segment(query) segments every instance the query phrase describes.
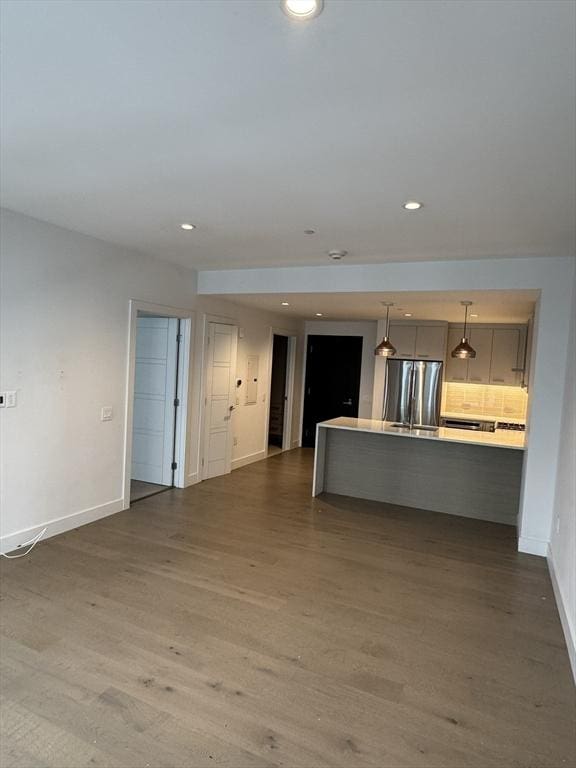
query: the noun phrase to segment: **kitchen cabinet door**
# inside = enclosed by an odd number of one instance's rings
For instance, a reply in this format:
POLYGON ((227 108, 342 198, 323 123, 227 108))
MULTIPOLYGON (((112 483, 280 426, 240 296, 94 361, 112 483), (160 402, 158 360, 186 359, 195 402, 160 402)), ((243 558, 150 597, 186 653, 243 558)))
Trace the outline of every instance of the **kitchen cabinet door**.
POLYGON ((467 381, 468 373, 468 359, 451 358, 451 352, 458 344, 461 340, 463 332, 463 327, 450 327, 448 333, 448 341, 446 351, 445 381, 450 382, 456 382, 463 383, 467 381))
POLYGON ((516 329, 501 329, 495 328, 493 332, 492 359, 490 378, 490 383, 502 385, 517 386, 521 385, 521 380, 518 370, 519 366, 518 362, 520 338, 520 331, 516 329))
POLYGON ((528 392, 530 385, 530 373, 533 339, 533 331, 534 317, 532 316, 529 320, 525 331, 524 332, 524 339, 520 339, 521 349, 524 345, 524 352, 522 366, 524 368, 522 376, 522 385, 528 392))
POLYGON ((468 369, 468 381, 471 383, 482 384, 486 384, 490 383, 490 378, 493 336, 493 329, 489 328, 476 328, 472 327, 470 330, 470 343, 477 353, 475 358, 469 360, 468 369))
POLYGON ((414 359, 416 343, 417 326, 401 325, 391 325, 389 333, 391 342, 397 350, 396 359, 414 359))
POLYGON ((447 326, 426 326, 422 325, 417 327, 415 354, 416 359, 427 359, 441 361, 445 360, 447 330, 447 326))

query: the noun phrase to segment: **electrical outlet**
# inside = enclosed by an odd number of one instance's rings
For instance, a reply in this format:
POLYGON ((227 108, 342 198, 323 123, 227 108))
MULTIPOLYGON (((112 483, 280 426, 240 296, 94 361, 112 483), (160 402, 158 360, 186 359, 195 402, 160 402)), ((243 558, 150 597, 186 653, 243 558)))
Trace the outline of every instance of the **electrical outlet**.
POLYGON ((5 407, 8 408, 16 407, 17 403, 17 391, 7 391, 4 393, 5 401, 5 407))
POLYGON ((101 421, 111 421, 113 418, 113 408, 111 407, 102 407, 101 412, 101 421))

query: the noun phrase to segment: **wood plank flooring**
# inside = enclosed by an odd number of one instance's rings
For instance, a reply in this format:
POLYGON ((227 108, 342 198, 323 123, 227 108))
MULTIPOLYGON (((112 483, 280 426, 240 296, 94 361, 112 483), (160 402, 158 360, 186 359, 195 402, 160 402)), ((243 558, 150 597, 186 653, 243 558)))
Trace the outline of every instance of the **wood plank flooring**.
POLYGON ((155 494, 166 491, 170 486, 146 482, 132 479, 130 485, 130 499, 131 503, 155 494))
POLYGON ((172 490, 139 502, 132 509, 41 543, 27 559, 2 561, 1 683, 2 705, 1 767, 197 768, 206 766, 314 768, 343 766, 389 768, 557 768, 575 765, 575 692, 545 560, 516 553, 513 529, 507 526, 334 496, 311 497, 312 452, 296 449, 182 491, 172 490))

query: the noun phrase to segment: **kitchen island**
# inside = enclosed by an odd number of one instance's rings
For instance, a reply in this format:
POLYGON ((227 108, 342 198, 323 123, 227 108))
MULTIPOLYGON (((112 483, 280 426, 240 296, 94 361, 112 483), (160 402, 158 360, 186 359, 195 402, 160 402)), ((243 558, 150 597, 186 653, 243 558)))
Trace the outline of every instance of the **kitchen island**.
POLYGON ((469 432, 457 429, 439 428, 435 430, 394 427, 391 423, 375 420, 342 417, 318 424, 314 468, 313 497, 325 492, 508 524, 516 526, 519 504, 525 435, 521 432, 469 432))

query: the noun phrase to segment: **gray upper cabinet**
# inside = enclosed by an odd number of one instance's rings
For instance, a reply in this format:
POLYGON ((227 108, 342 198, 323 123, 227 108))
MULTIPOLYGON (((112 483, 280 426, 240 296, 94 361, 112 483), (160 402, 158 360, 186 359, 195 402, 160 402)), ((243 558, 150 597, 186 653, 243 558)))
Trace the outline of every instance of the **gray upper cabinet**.
POLYGON ((445 380, 449 382, 467 382, 468 378, 468 360, 455 358, 451 358, 451 352, 461 340, 463 332, 463 327, 451 326, 448 331, 448 339, 446 355, 445 380))
POLYGON ((522 386, 527 390, 529 390, 530 384, 530 374, 534 327, 534 315, 529 320, 526 330, 526 337, 524 341, 523 365, 522 386))
POLYGON ((416 342, 417 326, 413 325, 394 325, 390 324, 390 340, 397 350, 396 358, 405 359, 414 359, 416 347, 416 342))
POLYGON ((418 359, 443 361, 445 357, 447 334, 447 326, 419 325, 417 327, 415 353, 415 358, 418 359))
POLYGON ((468 363, 468 379, 469 383, 484 384, 490 383, 491 361, 492 355, 493 333, 493 329, 489 328, 476 328, 472 327, 470 331, 470 342, 477 354, 476 358, 470 359, 468 363))
POLYGON ((521 384, 521 379, 519 367, 520 336, 520 331, 515 329, 499 329, 495 328, 493 333, 492 354, 492 359, 490 377, 490 383, 501 385, 517 386, 521 384))
POLYGON ((462 338, 463 327, 450 326, 448 334, 445 380, 451 382, 516 386, 522 386, 524 381, 522 371, 526 329, 522 327, 515 328, 505 327, 483 327, 471 326, 469 335, 471 344, 477 353, 476 358, 468 360, 454 359, 450 356, 452 350, 462 338))
POLYGON ((390 323, 390 340, 397 350, 396 358, 401 359, 444 360, 446 350, 447 324, 437 325, 397 324, 390 323))

